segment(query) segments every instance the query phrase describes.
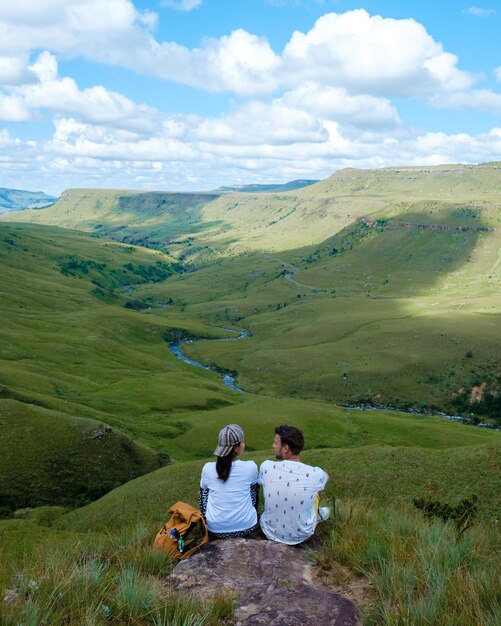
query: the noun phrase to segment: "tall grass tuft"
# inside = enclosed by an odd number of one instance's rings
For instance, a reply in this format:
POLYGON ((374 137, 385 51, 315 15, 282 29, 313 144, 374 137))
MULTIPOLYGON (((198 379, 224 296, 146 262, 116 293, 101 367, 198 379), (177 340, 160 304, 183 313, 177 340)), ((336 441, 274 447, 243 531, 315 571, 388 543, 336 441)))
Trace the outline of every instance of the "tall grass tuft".
POLYGON ((454 524, 424 519, 413 511, 368 506, 343 504, 338 501, 320 558, 324 569, 327 562, 336 560, 348 566, 354 571, 370 578, 376 597, 364 611, 364 626, 459 626, 474 626, 501 623, 500 535, 496 528, 478 527, 465 531, 458 537, 454 524))
POLYGON ((215 625, 230 617, 234 611, 232 598, 217 598, 212 602, 203 603, 179 596, 165 583, 174 564, 162 554, 151 549, 151 537, 144 527, 132 529, 116 537, 94 535, 66 545, 42 545, 30 558, 10 565, 6 580, 0 589, 0 624, 32 626, 103 626, 127 624, 136 626, 151 625, 188 626, 215 625))

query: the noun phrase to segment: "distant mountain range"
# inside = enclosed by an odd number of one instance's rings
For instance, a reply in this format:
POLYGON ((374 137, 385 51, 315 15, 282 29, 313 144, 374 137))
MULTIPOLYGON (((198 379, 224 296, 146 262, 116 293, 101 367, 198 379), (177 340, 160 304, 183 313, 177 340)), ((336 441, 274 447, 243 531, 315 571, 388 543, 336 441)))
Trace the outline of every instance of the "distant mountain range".
POLYGON ((0 188, 0 214, 9 213, 7 212, 22 210, 29 208, 33 209, 45 207, 55 202, 57 198, 46 194, 43 192, 35 192, 23 190, 4 188, 0 188))
POLYGON ((251 184, 227 186, 220 187, 214 191, 221 193, 241 192, 244 193, 269 193, 290 191, 303 188, 319 182, 318 180, 313 180, 297 179, 284 184, 251 184))

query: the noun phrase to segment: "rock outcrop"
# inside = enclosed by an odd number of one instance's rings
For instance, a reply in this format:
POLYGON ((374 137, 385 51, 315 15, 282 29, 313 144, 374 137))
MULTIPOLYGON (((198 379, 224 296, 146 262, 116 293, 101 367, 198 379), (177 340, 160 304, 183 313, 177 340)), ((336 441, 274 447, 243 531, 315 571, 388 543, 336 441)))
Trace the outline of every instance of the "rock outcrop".
POLYGON ((257 539, 231 539, 222 541, 215 541, 204 546, 201 552, 179 563, 175 568, 171 577, 175 589, 184 594, 192 594, 201 599, 207 599, 230 591, 235 596, 235 626, 261 626, 265 625, 282 626, 359 626, 356 607, 350 600, 314 582, 314 566, 305 558, 305 549, 257 539))

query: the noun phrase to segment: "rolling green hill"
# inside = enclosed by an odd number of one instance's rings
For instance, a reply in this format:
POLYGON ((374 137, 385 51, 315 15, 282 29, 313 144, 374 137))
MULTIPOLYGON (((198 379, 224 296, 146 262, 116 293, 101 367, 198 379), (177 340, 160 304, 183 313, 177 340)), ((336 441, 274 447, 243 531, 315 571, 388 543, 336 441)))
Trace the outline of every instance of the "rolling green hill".
POLYGON ((245 343, 199 343, 188 348, 193 356, 238 371, 244 388, 342 402, 388 403, 466 413, 499 416, 499 335, 498 328, 501 240, 501 166, 497 163, 475 166, 457 165, 370 170, 345 169, 309 187, 282 194, 178 194, 83 190, 68 190, 51 209, 14 214, 12 218, 76 227, 124 241, 168 251, 191 271, 158 285, 146 285, 135 290, 136 299, 147 303, 172 301, 179 315, 213 324, 250 328, 254 337, 245 343), (481 401, 470 405, 478 387, 483 388, 481 401), (297 267, 292 276, 286 262, 297 267))
MULTIPOLYGON (((305 462, 323 467, 329 474, 330 480, 323 495, 326 499, 359 500, 366 503, 377 501, 379 505, 388 504, 398 507, 403 503, 410 504, 415 497, 428 496, 455 503, 467 494, 475 493, 480 496, 482 513, 488 518, 499 515, 501 511, 493 465, 499 461, 500 445, 433 450, 416 447, 390 447, 377 445, 368 447, 309 450, 301 455, 305 462)), ((186 462, 166 467, 127 483, 90 505, 58 518, 53 527, 62 530, 74 529, 80 532, 117 530, 143 523, 153 528, 160 527, 164 521, 168 507, 179 499, 197 505, 200 474, 203 462, 186 462)), ((270 458, 270 453, 258 452, 248 456, 259 461, 270 458)))
MULTIPOLYGON (((205 376, 206 384, 186 395, 179 391, 193 379, 190 371, 183 372, 168 356, 165 337, 176 324, 169 325, 162 319, 149 318, 130 308, 132 285, 163 279, 176 271, 172 259, 158 252, 136 248, 58 228, 1 224, 0 229, 0 261, 2 276, 0 287, 0 408, 1 418, 0 457, 2 461, 0 504, 4 511, 44 503, 73 505, 97 497, 114 486, 167 461, 169 457, 158 431, 163 430, 167 439, 179 431, 162 423, 162 414, 173 408, 226 404, 226 393, 220 393, 205 376), (154 444, 155 450, 133 441, 154 444)), ((214 334, 201 323, 188 323, 178 320, 179 333, 214 334)))
MULTIPOLYGON (((501 416, 500 165, 344 170, 317 184, 287 193, 206 194, 68 190, 52 208, 8 214, 12 222, 0 221, 0 513, 16 518, 0 521, 0 594, 20 593, 16 603, 6 608, 7 623, 36 623, 41 614, 60 624, 60 615, 72 615, 70 623, 162 623, 152 608, 166 606, 164 578, 170 567, 150 550, 152 536, 178 498, 196 503, 201 465, 212 457, 218 430, 227 423, 238 422, 246 430, 247 456, 258 462, 270 456, 273 429, 279 422, 304 429, 307 443, 304 460, 325 467, 331 478, 325 496, 340 501, 321 561, 334 570, 350 546, 359 551, 344 563, 392 587, 414 565, 406 552, 432 554, 439 539, 455 573, 441 562, 429 577, 461 575, 460 597, 478 598, 475 615, 492 617, 494 545, 499 545, 500 432, 447 421, 425 414, 435 409, 499 423, 501 416), (431 498, 452 505, 476 494, 480 516, 474 532, 459 539, 452 527, 418 521, 412 507, 413 498, 431 498), (182 349, 198 361, 236 372, 238 384, 251 393, 234 392, 224 385, 219 374, 183 363, 168 351, 169 342, 191 337, 182 349), (387 409, 372 411, 343 407, 342 403, 416 407, 424 413, 415 415, 387 409), (391 548, 377 545, 373 526, 385 519, 395 526, 381 531, 391 548), (367 563, 397 565, 379 579, 367 563), (130 599, 158 590, 154 605, 130 599), (238 330, 248 329, 250 335, 234 341, 238 330)), ((450 595, 443 601, 452 620, 470 613, 450 595)), ((434 585, 416 586, 416 607, 433 596, 434 585)), ((393 592, 382 594, 378 606, 383 615, 393 592)))
POLYGON ((154 470, 168 461, 147 447, 139 445, 123 434, 100 422, 45 409, 35 404, 7 398, 2 394, 0 402, 0 435, 1 439, 0 472, 0 516, 5 516, 19 509, 53 505, 72 507, 80 506, 98 498, 123 483, 137 476, 154 470))
POLYGON ((387 168, 380 170, 342 170, 322 181, 301 189, 280 193, 185 193, 139 192, 77 189, 66 191, 54 206, 42 211, 27 211, 9 214, 9 220, 55 225, 95 232, 126 242, 167 250, 176 256, 197 261, 245 251, 282 251, 322 242, 361 218, 383 210, 390 211, 403 202, 411 204, 434 200, 463 208, 465 203, 482 202, 490 206, 499 203, 501 191, 501 167, 495 163, 476 166, 455 165, 426 168, 387 168))
MULTIPOLYGON (((297 287, 284 277, 276 260, 256 253, 228 261, 224 258, 204 269, 178 275, 176 263, 162 253, 54 227, 4 223, 0 228, 0 251, 2 268, 0 388, 9 434, 3 440, 12 474, 6 474, 5 506, 15 508, 8 487, 24 458, 16 452, 30 432, 36 440, 39 427, 49 439, 39 438, 42 450, 35 465, 44 477, 46 493, 35 480, 28 489, 22 482, 16 490, 24 493, 20 506, 61 503, 54 491, 54 475, 44 469, 52 457, 50 442, 77 420, 94 420, 114 427, 139 444, 146 445, 141 463, 132 444, 128 454, 129 470, 111 470, 120 442, 113 435, 104 455, 112 465, 103 470, 103 484, 93 492, 84 478, 78 481, 79 498, 94 497, 120 481, 151 468, 157 460, 152 450, 176 461, 210 457, 213 446, 212 435, 227 422, 239 421, 255 439, 254 449, 265 450, 274 424, 284 418, 300 425, 311 438, 311 446, 353 447, 375 445, 446 447, 490 443, 494 433, 472 430, 431 418, 405 418, 389 413, 347 412, 329 403, 359 400, 352 390, 366 389, 369 380, 391 398, 392 384, 403 384, 398 393, 404 403, 440 401, 440 394, 430 395, 436 385, 426 370, 419 373, 423 383, 415 383, 404 366, 409 351, 408 336, 422 335, 416 342, 416 352, 422 349, 427 316, 402 314, 397 320, 394 299, 366 300, 375 306, 366 311, 355 296, 336 299, 321 293, 305 293, 297 299, 297 287), (167 350, 167 341, 184 336, 218 338, 231 336, 228 325, 251 328, 253 336, 240 341, 215 341, 191 343, 187 351, 236 371, 245 387, 266 395, 239 394, 226 388, 216 374, 178 362, 167 350), (356 343, 367 354, 374 349, 373 369, 354 371, 338 360, 343 345, 346 359, 359 359, 356 343), (381 340, 395 335, 387 361, 381 361, 381 340), (11 430, 21 418, 27 422, 23 438, 13 437, 11 430), (395 363, 399 341, 402 346, 400 362, 395 363), (334 310, 337 330, 328 324, 334 310), (289 305, 276 307, 287 296, 289 305), (312 343, 311 326, 318 328, 312 343), (393 326, 385 331, 389 318, 393 326)), ((78 460, 89 443, 81 434, 73 444, 61 434, 54 458, 67 465, 69 478, 76 477, 71 454, 78 460)), ((448 337, 428 368, 450 357, 448 337)), ((457 358, 466 364, 477 363, 483 352, 476 347, 476 359, 466 359, 462 346, 457 358)), ((496 339, 495 328, 492 335, 483 333, 486 351, 496 339)), ((444 319, 458 331, 460 325, 444 313, 444 319)), ((467 319, 464 332, 472 332, 467 319)))

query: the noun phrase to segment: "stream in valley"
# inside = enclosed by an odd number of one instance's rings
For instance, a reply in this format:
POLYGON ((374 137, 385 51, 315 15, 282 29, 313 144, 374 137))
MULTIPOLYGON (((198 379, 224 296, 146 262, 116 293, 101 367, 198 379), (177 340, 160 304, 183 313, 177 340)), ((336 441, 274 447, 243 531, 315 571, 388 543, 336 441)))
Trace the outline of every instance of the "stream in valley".
MULTIPOLYGON (((238 386, 235 381, 235 375, 215 366, 209 366, 191 359, 184 354, 182 350, 183 345, 202 340, 203 339, 187 339, 169 343, 169 349, 171 353, 181 360, 190 365, 204 369, 213 371, 219 374, 222 378, 223 383, 232 390, 242 393, 249 393, 248 391, 238 386)), ((240 333, 238 336, 221 339, 216 339, 219 341, 235 341, 243 339, 249 336, 250 332, 246 330, 240 331, 234 329, 224 328, 224 330, 240 333)))
MULTIPOLYGON (((347 404, 342 407, 350 410, 373 411, 391 411, 407 413, 415 415, 421 415, 425 417, 436 417, 479 427, 500 430, 500 428, 488 423, 482 422, 478 422, 470 418, 464 416, 450 415, 443 413, 433 413, 411 408, 407 408, 390 405, 365 405, 347 404)), ((223 383, 232 390, 242 393, 252 393, 236 385, 235 379, 236 375, 215 366, 209 366, 191 359, 182 352, 182 346, 202 339, 187 339, 169 343, 169 351, 181 360, 190 365, 213 371, 219 374, 222 378, 223 383)), ((249 331, 239 331, 234 329, 224 328, 225 330, 239 333, 239 336, 216 340, 220 341, 235 341, 243 339, 250 335, 249 331)))

